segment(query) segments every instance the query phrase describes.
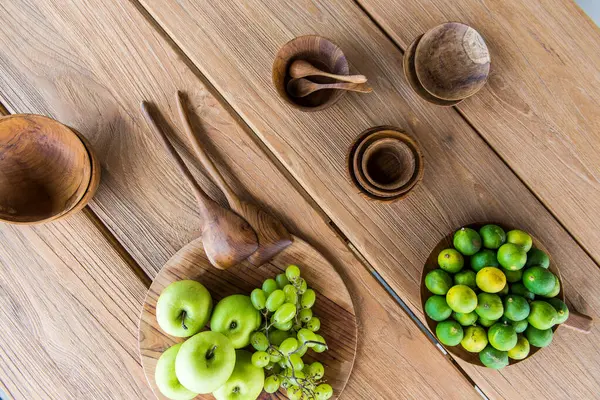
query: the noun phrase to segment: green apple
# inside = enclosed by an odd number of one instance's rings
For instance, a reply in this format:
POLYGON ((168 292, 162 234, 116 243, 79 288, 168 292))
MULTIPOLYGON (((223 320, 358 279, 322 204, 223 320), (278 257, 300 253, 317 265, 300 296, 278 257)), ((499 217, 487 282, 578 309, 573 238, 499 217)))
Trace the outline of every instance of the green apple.
POLYGON ((236 357, 235 350, 229 339, 221 333, 208 331, 204 331, 197 334, 183 343, 176 358, 175 366, 176 376, 184 387, 191 391, 201 394, 211 393, 223 385, 230 377, 234 369, 236 357))
POLYGON ((264 372, 263 368, 257 367, 252 364, 251 359, 252 354, 244 350, 236 350, 236 360, 233 372, 227 382, 217 390, 213 394, 217 400, 256 400, 262 391, 264 384, 264 372))
POLYGON ((161 393, 168 398, 172 400, 190 400, 197 396, 197 394, 187 389, 181 384, 177 378, 175 370, 175 363, 176 357, 182 344, 181 343, 173 346, 166 350, 161 356, 156 364, 155 375, 155 382, 161 393))
POLYGON ((254 307, 249 296, 241 295, 232 295, 222 299, 215 307, 210 322, 210 327, 212 331, 219 332, 227 336, 232 342, 235 349, 243 348, 249 344, 251 334, 260 327, 262 319, 260 313, 254 307))
POLYGON ((200 283, 192 280, 182 280, 173 283, 166 287, 162 292, 157 302, 156 311, 156 315, 158 323, 162 330, 170 335, 178 337, 189 337, 199 332, 208 322, 213 305, 211 296, 207 289, 200 283))

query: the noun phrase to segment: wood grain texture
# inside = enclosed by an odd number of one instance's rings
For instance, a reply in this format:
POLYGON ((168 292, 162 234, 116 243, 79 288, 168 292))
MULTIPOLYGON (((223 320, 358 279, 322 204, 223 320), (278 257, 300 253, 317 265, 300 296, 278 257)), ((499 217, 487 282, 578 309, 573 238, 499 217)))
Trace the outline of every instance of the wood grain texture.
POLYGON ((137 316, 143 301, 146 288, 127 264, 100 233, 84 213, 80 213, 67 219, 38 227, 16 227, 5 224, 0 225, 0 297, 2 304, 0 311, 0 386, 10 399, 76 399, 87 398, 134 399, 149 398, 152 394, 145 381, 137 350, 137 316))
MULTIPOLYGON (((335 235, 324 219, 267 157, 261 147, 205 87, 181 58, 148 24, 131 2, 64 2, 46 0, 35 3, 20 1, 3 5, 0 29, 1 56, 0 91, 4 103, 12 110, 44 112, 75 127, 89 138, 103 165, 104 179, 91 206, 140 265, 152 278, 173 254, 196 236, 201 222, 194 199, 158 140, 147 128, 138 110, 141 99, 151 100, 164 115, 179 141, 176 147, 182 151, 195 177, 210 196, 225 204, 226 199, 190 158, 191 148, 179 145, 185 142, 172 95, 178 88, 189 94, 194 130, 201 138, 227 181, 244 200, 251 201, 286 223, 289 230, 305 238, 332 262, 342 277, 354 301, 359 331, 357 361, 345 391, 347 398, 391 399, 399 396, 426 398, 480 398, 472 387, 426 338, 404 312, 335 235)), ((266 81, 270 82, 270 67, 266 81)))
POLYGON ((472 26, 480 32, 486 41, 492 58, 492 70, 487 85, 475 96, 459 105, 458 109, 596 260, 600 263, 600 231, 596 228, 600 222, 600 215, 597 211, 600 207, 600 119, 597 114, 600 101, 600 30, 588 16, 572 1, 553 0, 531 1, 512 0, 505 2, 466 0, 434 0, 401 2, 394 0, 357 0, 404 50, 414 38, 436 25, 448 21, 459 21, 472 26))
MULTIPOLYGON (((197 239, 187 245, 178 252, 163 266, 153 282, 145 299, 140 322, 140 352, 145 374, 157 397, 163 398, 154 380, 156 364, 161 354, 173 345, 186 339, 172 337, 162 332, 156 320, 156 305, 161 292, 170 284, 181 279, 191 279, 202 283, 210 292, 215 303, 227 296, 235 294, 249 294, 255 287, 260 287, 265 279, 273 278, 291 264, 300 266, 302 275, 317 293, 317 300, 313 308, 314 314, 323 321, 319 332, 325 339, 329 348, 325 353, 317 354, 310 351, 306 360, 322 362, 326 370, 325 380, 334 388, 334 398, 340 397, 347 382, 355 360, 357 341, 357 323, 350 295, 343 281, 332 265, 314 248, 302 240, 296 237, 291 245, 281 252, 270 262, 258 268, 247 262, 223 271, 215 271, 210 264, 204 251, 201 240, 197 239)), ((285 397, 283 390, 273 395, 269 395, 263 392, 261 399, 285 397)), ((198 398, 213 399, 211 394, 196 397, 198 398)))
MULTIPOLYGON (((496 220, 529 231, 548 247, 551 254, 564 269, 565 291, 574 308, 593 315, 600 314, 600 270, 527 188, 453 109, 435 107, 420 100, 407 85, 402 75, 402 54, 351 0, 314 1, 292 9, 282 2, 252 1, 248 3, 153 0, 143 0, 145 7, 277 156, 348 238, 406 302, 422 317, 418 295, 420 270, 430 251, 447 232, 474 221, 496 220), (282 44, 306 32, 316 32, 336 42, 352 64, 352 70, 370 77, 375 91, 369 96, 349 94, 335 106, 318 113, 300 114, 279 100, 274 88, 269 86, 270 63, 282 44), (343 170, 346 150, 355 136, 368 127, 389 123, 404 129, 419 141, 427 164, 423 181, 405 200, 385 205, 367 201, 348 183, 343 170)), ((491 397, 565 397, 568 392, 587 398, 600 392, 600 362, 597 330, 580 338, 566 331, 559 333, 552 346, 533 359, 499 372, 463 365, 471 376, 491 397), (573 373, 565 371, 562 365, 569 365, 573 373)))

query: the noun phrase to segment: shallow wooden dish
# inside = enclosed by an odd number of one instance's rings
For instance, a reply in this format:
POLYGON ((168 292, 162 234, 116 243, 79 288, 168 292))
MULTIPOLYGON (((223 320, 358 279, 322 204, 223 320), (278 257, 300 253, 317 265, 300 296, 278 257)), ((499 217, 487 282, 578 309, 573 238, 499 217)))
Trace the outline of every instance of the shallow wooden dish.
MULTIPOLYGON (((326 38, 315 35, 307 35, 295 38, 284 45, 278 52, 273 63, 272 74, 273 83, 280 96, 289 104, 303 111, 317 111, 325 109, 336 103, 346 92, 345 90, 335 90, 329 89, 317 91, 305 97, 298 98, 290 96, 287 91, 287 84, 292 79, 289 73, 289 68, 292 62, 298 60, 306 60, 315 67, 326 72, 341 75, 349 75, 349 67, 348 62, 341 49, 335 44, 326 38)), ((315 83, 332 83, 338 82, 328 77, 316 76, 306 77, 315 83)))
POLYGON ((76 207, 84 197, 92 180, 92 159, 89 151, 76 133, 64 125, 50 118, 38 115, 20 114, 0 118, 0 220, 18 224, 33 224, 51 221, 64 216, 76 207))
MULTIPOLYGON (((430 319, 424 311, 427 299, 433 295, 425 286, 425 276, 431 271, 439 268, 437 261, 438 254, 443 250, 447 248, 453 248, 453 240, 454 230, 440 241, 431 252, 426 262, 421 275, 420 295, 422 307, 428 327, 435 337, 435 329, 438 322, 430 319)), ((478 353, 473 353, 466 351, 460 344, 456 346, 444 346, 449 352, 465 361, 475 365, 485 367, 480 361, 478 353)), ((550 257, 550 265, 549 270, 558 277, 561 287, 559 294, 556 297, 565 302, 564 288, 558 267, 553 263, 551 255, 547 250, 536 238, 532 236, 533 242, 533 246, 542 250, 550 257)), ((522 360, 514 360, 509 358, 509 366, 513 365, 528 359, 542 349, 537 347, 531 346, 529 356, 522 360)), ((482 224, 477 223, 465 226, 479 231, 480 227, 488 223, 482 224)), ((518 229, 494 222, 488 222, 500 226, 507 232, 513 229, 518 229)), ((556 325, 551 329, 555 332, 560 325, 556 325)), ((465 256, 465 265, 469 260, 465 256)))
MULTIPOLYGON (((366 196, 371 199, 382 201, 394 201, 405 197, 415 186, 422 179, 424 168, 423 157, 417 142, 399 129, 391 126, 381 126, 368 129, 359 135, 350 148, 347 158, 347 162, 348 172, 351 180, 358 189, 366 196), (389 189, 382 188, 371 183, 368 178, 369 172, 365 172, 366 163, 363 163, 363 157, 368 148, 379 141, 390 138, 397 140, 408 146, 412 153, 412 165, 414 165, 414 170, 411 177, 402 185, 389 189)), ((404 155, 400 152, 399 156, 404 155)))
POLYGON ((463 100, 444 100, 436 97, 426 90, 420 83, 415 70, 415 54, 417 46, 423 35, 420 35, 410 44, 403 56, 403 68, 405 77, 413 91, 419 95, 423 99, 433 104, 440 106, 452 106, 461 102, 463 100))
POLYGON ((449 22, 434 27, 424 34, 417 44, 414 58, 416 75, 423 88, 437 98, 445 100, 461 100, 473 95, 483 87, 488 79, 490 68, 490 55, 486 44, 479 32, 467 25, 455 22, 449 22))
MULTIPOLYGON (((226 270, 219 270, 213 267, 207 259, 203 249, 201 239, 197 239, 184 247, 165 264, 153 282, 147 294, 141 314, 139 330, 139 345, 142 363, 147 380, 158 398, 165 399, 160 393, 155 383, 154 376, 156 363, 161 354, 169 347, 185 340, 167 335, 161 331, 156 320, 155 308, 158 297, 164 288, 174 281, 185 279, 193 279, 202 283, 210 292, 215 304, 223 297, 238 293, 248 295, 253 288, 259 287, 266 278, 271 278, 280 273, 290 264, 296 264, 300 266, 302 273, 311 287, 317 292, 317 300, 313 308, 314 312, 321 320, 322 325, 319 332, 327 341, 329 348, 326 352, 318 354, 308 351, 307 356, 323 363, 325 367, 325 378, 334 390, 334 398, 339 397, 348 381, 355 359, 357 343, 357 324, 352 300, 343 281, 334 268, 318 251, 301 239, 293 236, 293 244, 281 252, 270 262, 260 267, 256 267, 246 262, 226 270)), ((279 399, 287 397, 281 391, 271 395, 262 392, 261 399, 279 399)), ((213 395, 198 395, 197 398, 212 399, 213 395)))

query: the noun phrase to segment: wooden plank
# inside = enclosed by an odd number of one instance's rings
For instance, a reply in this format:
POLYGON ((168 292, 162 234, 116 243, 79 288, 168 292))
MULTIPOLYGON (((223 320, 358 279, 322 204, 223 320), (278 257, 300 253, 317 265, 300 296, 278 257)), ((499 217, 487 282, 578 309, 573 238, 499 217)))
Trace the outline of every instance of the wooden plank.
POLYGON ((62 221, 39 227, 17 227, 5 224, 0 224, 0 281, 2 306, 0 310, 0 385, 8 397, 17 399, 148 398, 153 395, 145 381, 137 350, 137 329, 139 308, 143 302, 146 288, 131 269, 83 212, 62 221))
POLYGON ((511 0, 503 2, 484 2, 473 0, 436 0, 414 1, 378 0, 357 0, 404 50, 416 36, 445 21, 460 21, 475 27, 486 39, 492 58, 492 73, 486 86, 479 94, 459 104, 458 109, 596 260, 600 263, 600 232, 597 228, 600 220, 600 162, 600 119, 597 114, 600 101, 600 30, 573 1, 552 0, 534 1, 511 0))
MULTIPOLYGON (((174 99, 175 89, 181 89, 190 94, 195 113, 202 121, 194 124, 228 180, 246 200, 258 203, 284 221, 291 231, 310 242, 335 265, 352 295, 359 323, 359 345, 354 369, 344 393, 349 398, 394 398, 400 396, 430 398, 478 398, 477 394, 468 381, 437 350, 403 311, 334 234, 321 217, 269 159, 252 137, 219 103, 167 43, 152 28, 130 2, 107 2, 98 0, 65 4, 60 1, 45 0, 36 2, 18 1, 3 6, 0 28, 0 83, 0 91, 11 111, 38 112, 51 115, 76 128, 90 139, 103 165, 103 181, 91 206, 148 274, 153 276, 170 256, 197 235, 200 223, 194 199, 160 142, 147 127, 139 111, 141 99, 155 101, 171 126, 180 127, 174 99)), ((223 203, 223 197, 190 160, 191 148, 182 149, 196 177, 212 196, 223 203)), ((174 134, 181 141, 186 136, 178 129, 174 134)))
MULTIPOLYGON (((403 80, 400 52, 351 0, 305 2, 293 9, 285 2, 261 1, 240 2, 230 1, 211 2, 158 0, 143 0, 146 9, 183 50, 324 210, 405 301, 421 316, 418 293, 420 271, 430 251, 442 236, 459 226, 476 221, 494 220, 529 230, 547 246, 564 273, 567 295, 579 310, 597 314, 600 310, 597 288, 600 283, 600 270, 508 168, 454 110, 437 108, 419 101, 403 80), (272 61, 279 47, 295 36, 316 32, 339 44, 352 64, 352 70, 370 76, 375 92, 371 95, 349 94, 333 108, 317 113, 302 113, 287 106, 277 95, 270 82, 272 61), (369 127, 382 124, 402 127, 415 136, 422 145, 426 162, 423 182, 406 200, 389 205, 366 201, 348 181, 344 170, 346 150, 356 135, 369 127)), ((600 391, 598 346, 598 331, 581 338, 566 331, 559 333, 553 345, 526 363, 498 372, 463 365, 476 382, 492 397, 560 397, 570 392, 590 397, 600 391), (563 364, 580 373, 565 379, 563 364)))

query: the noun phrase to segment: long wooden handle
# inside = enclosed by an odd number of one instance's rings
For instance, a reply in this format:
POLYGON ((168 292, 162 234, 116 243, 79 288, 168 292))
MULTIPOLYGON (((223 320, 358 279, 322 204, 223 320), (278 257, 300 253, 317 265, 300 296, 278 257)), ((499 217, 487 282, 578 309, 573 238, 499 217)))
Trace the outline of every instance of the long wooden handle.
POLYGON ((333 74, 325 72, 318 72, 320 73, 314 75, 317 75, 332 78, 340 81, 358 84, 365 83, 367 80, 366 76, 362 75, 343 75, 333 74))
POLYGON ((152 115, 149 109, 149 105, 145 100, 141 104, 141 110, 148 124, 161 139, 167 151, 171 156, 175 162, 183 176, 184 176, 192 190, 198 202, 202 206, 203 216, 210 212, 211 207, 207 204, 213 202, 198 184, 188 168, 169 140, 164 132, 159 127, 152 115))
POLYGON ((593 319, 589 316, 580 313, 574 310, 569 310, 569 316, 567 320, 563 324, 564 326, 586 334, 590 332, 593 325, 593 319))
POLYGON ((330 84, 319 84, 319 90, 326 89, 332 89, 345 90, 359 92, 364 93, 368 93, 372 92, 372 88, 367 85, 363 83, 359 84, 351 83, 332 83, 330 84))
POLYGON ((179 91, 177 93, 177 101, 179 114, 184 126, 186 134, 191 142, 196 154, 203 166, 208 172, 213 180, 224 194, 231 208, 236 212, 240 212, 241 202, 239 198, 226 182, 222 175, 204 149, 201 145, 198 139, 194 133, 190 123, 188 114, 186 110, 183 98, 183 93, 179 91))

